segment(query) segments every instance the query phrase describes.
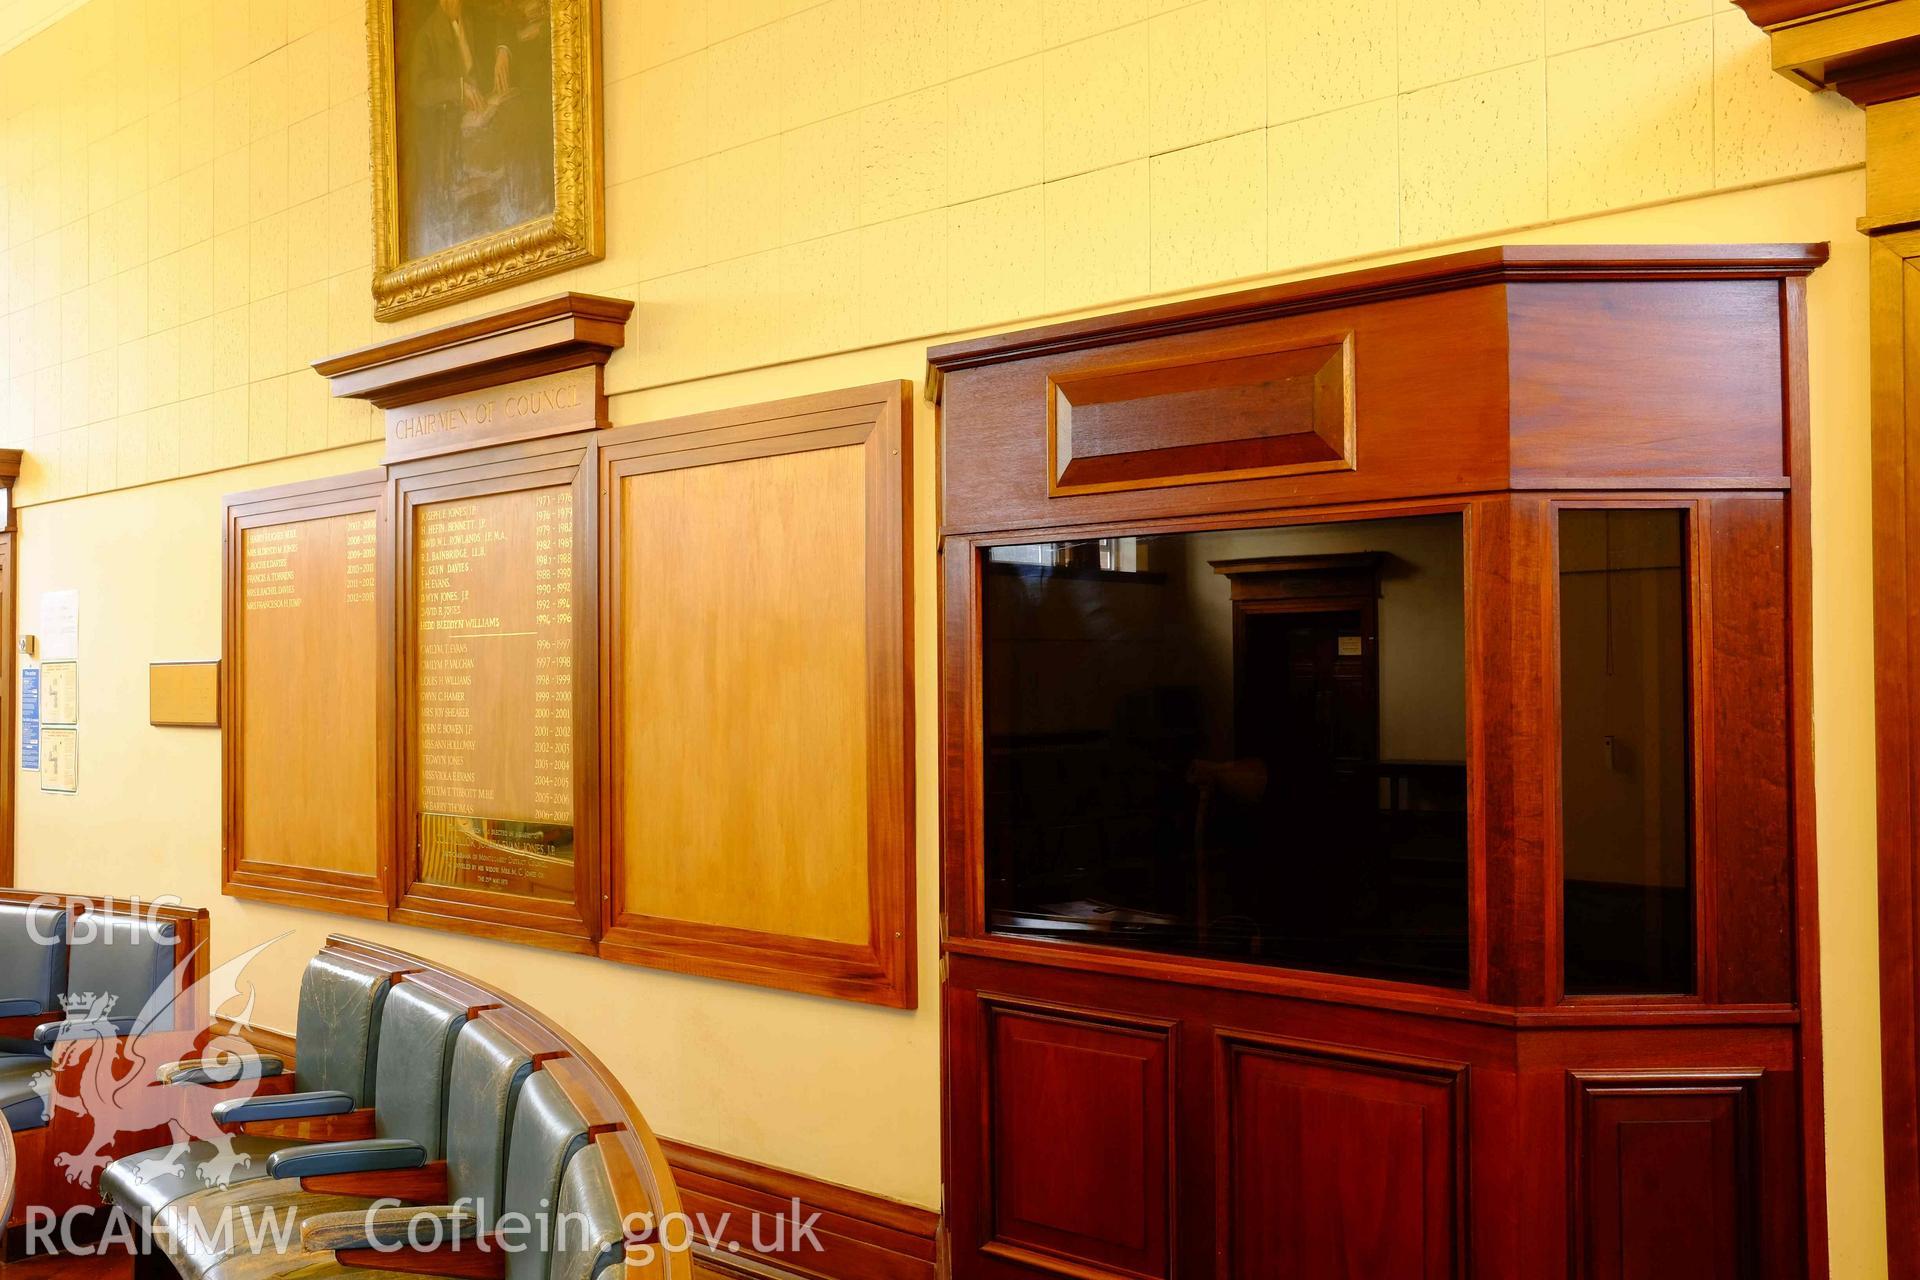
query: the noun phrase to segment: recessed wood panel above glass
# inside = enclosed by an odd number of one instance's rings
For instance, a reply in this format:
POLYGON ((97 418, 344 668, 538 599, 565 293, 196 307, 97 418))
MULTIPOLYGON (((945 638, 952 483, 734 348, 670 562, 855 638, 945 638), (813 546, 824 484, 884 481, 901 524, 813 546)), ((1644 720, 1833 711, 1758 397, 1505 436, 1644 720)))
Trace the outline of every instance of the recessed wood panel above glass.
POLYGON ((1313 341, 1270 343, 1199 359, 1175 359, 1056 375, 1049 384, 1049 489, 1054 494, 1085 493, 1347 469, 1354 465, 1353 343, 1351 334, 1313 341))
POLYGON ((989 929, 1003 933, 1230 958, 1277 966, 1463 987, 1468 977, 1468 872, 1463 529, 1459 515, 1442 515, 1300 526, 990 546, 982 556, 985 831, 989 929))

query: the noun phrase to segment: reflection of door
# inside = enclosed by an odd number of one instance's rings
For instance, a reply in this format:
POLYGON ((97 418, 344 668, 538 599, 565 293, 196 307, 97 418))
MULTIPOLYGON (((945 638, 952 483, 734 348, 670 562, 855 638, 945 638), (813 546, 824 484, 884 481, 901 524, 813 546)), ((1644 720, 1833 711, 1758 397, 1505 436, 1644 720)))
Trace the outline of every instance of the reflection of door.
POLYGON ((1279 776, 1290 782, 1330 775, 1349 777, 1374 758, 1378 716, 1374 674, 1375 652, 1368 610, 1265 611, 1255 606, 1236 622, 1240 648, 1237 654, 1236 731, 1242 754, 1260 757, 1281 769, 1279 776))
POLYGON ((1378 800, 1372 793, 1378 739, 1377 638, 1378 553, 1278 558, 1214 562, 1213 568, 1230 580, 1233 616, 1235 744, 1239 758, 1260 761, 1267 779, 1252 846, 1258 853, 1240 869, 1239 894, 1291 913, 1294 932, 1352 923, 1357 903, 1373 900, 1364 883, 1380 869, 1369 855, 1378 800))
POLYGON ((1378 739, 1377 615, 1379 553, 1259 558, 1214 562, 1213 569, 1229 579, 1233 612, 1236 752, 1266 761, 1281 791, 1296 789, 1293 784, 1334 774, 1353 778, 1376 760, 1378 739))

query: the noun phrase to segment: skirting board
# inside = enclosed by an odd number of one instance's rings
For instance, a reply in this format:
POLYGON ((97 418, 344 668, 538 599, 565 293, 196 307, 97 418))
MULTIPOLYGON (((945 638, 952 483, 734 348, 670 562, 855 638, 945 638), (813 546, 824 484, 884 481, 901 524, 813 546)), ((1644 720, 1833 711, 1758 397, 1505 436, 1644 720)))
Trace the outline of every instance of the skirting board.
MULTIPOLYGON (((938 1273, 938 1213, 680 1142, 661 1140, 681 1192, 684 1208, 699 1230, 703 1213, 709 1227, 719 1227, 722 1215, 728 1215, 719 1233, 717 1254, 723 1259, 730 1254, 761 1258, 788 1272, 824 1280, 932 1280, 938 1273), (819 1250, 804 1242, 797 1248, 754 1252, 753 1214, 786 1215, 790 1223, 797 1201, 800 1222, 810 1222, 819 1250)), ((770 1226, 761 1228, 761 1240, 773 1233, 770 1226)))

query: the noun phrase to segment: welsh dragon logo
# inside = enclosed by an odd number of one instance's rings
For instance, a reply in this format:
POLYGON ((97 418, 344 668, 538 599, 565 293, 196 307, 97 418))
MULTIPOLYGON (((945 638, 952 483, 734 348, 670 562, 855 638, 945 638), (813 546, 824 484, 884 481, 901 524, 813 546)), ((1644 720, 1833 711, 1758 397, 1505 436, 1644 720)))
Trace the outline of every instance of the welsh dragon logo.
POLYGON ((206 1186, 225 1186, 252 1161, 211 1116, 214 1103, 253 1097, 262 1079, 249 1063, 256 1053, 243 1035, 251 1027, 257 989, 241 975, 256 956, 288 935, 279 935, 212 969, 202 980, 183 986, 198 950, 188 955, 130 1023, 114 1017, 117 996, 84 992, 63 1002, 70 1029, 52 1048, 52 1066, 35 1078, 35 1087, 53 1111, 91 1118, 91 1136, 83 1150, 56 1153, 54 1160, 68 1181, 92 1189, 103 1169, 140 1136, 151 1138, 140 1149, 164 1147, 134 1166, 137 1181, 184 1173, 192 1143, 206 1144, 212 1153, 199 1161, 198 1176, 206 1186), (183 1058, 197 1058, 215 1088, 167 1084, 160 1077, 160 1068, 183 1058), (193 1029, 193 1011, 214 1012, 239 1006, 218 1032, 193 1029))

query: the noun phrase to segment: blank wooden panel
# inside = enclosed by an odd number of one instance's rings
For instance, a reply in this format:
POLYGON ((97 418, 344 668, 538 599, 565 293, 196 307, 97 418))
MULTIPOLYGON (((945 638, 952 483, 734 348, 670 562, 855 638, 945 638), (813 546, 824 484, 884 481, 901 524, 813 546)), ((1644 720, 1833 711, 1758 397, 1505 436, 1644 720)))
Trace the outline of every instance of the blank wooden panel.
POLYGON ((378 873, 375 582, 376 517, 371 511, 252 526, 238 531, 237 567, 242 577, 236 596, 239 680, 241 850, 248 861, 374 877, 378 873))
POLYGON ((869 938, 867 577, 865 448, 844 445, 625 477, 620 509, 621 594, 639 625, 625 627, 618 660, 625 692, 622 824, 624 905, 628 912, 849 944, 869 938))
POLYGON ((1340 1277, 1344 1280, 1434 1280, 1456 1276, 1463 1228, 1460 1213, 1461 1071, 1311 1046, 1225 1039, 1222 1048, 1219 1214, 1228 1275, 1254 1280, 1277 1276, 1340 1277))
POLYGON ((1771 497, 1715 499, 1703 505, 1710 603, 1705 667, 1709 681, 1706 748, 1712 755, 1703 800, 1707 856, 1702 869, 1710 880, 1712 996, 1725 1002, 1791 1002, 1795 995, 1792 890, 1793 836, 1789 746, 1786 503, 1771 497))
POLYGON ((1750 480, 1756 487, 1777 483, 1786 472, 1782 363, 1781 286, 1779 280, 1509 284, 1511 321, 1511 464, 1514 488, 1570 482, 1617 487, 1674 477, 1750 480))
POLYGON ((1055 377, 1048 384, 1053 493, 1079 493, 1197 483, 1229 478, 1346 469, 1353 465, 1353 411, 1351 339, 1230 351, 1202 360, 1169 360, 1055 377))
POLYGON ((1576 1280, 1735 1280, 1750 1274, 1754 1257, 1753 1172, 1753 1097, 1760 1073, 1635 1077, 1573 1076, 1576 1280))
POLYGON ((1170 1041, 1164 1028, 989 1006, 989 1102, 993 1221, 991 1251, 1036 1252, 1095 1267, 1157 1277, 1168 1273, 1170 1041))
POLYGON ((149 717, 151 725, 169 727, 219 727, 219 665, 217 661, 200 662, 154 662, 149 667, 149 717))

